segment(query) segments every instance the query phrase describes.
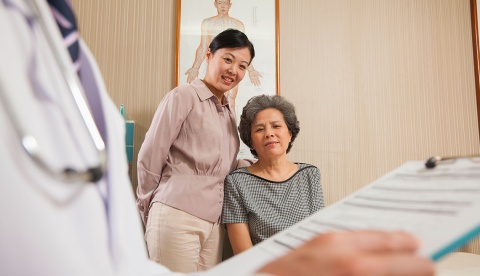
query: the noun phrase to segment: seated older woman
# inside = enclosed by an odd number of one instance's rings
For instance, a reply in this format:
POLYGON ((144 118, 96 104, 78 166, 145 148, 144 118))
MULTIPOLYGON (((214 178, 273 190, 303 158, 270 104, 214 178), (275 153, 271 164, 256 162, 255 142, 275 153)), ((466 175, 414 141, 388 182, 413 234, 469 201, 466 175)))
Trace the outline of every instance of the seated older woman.
POLYGON ((226 226, 233 253, 237 254, 268 238, 274 234, 289 227, 324 207, 323 192, 320 183, 320 172, 318 168, 312 165, 303 163, 293 163, 287 160, 287 154, 300 130, 294 106, 281 96, 274 96, 260 95, 250 99, 243 110, 239 127, 240 136, 242 140, 250 149, 253 155, 259 160, 251 166, 233 171, 225 179, 225 192, 222 221, 226 226))

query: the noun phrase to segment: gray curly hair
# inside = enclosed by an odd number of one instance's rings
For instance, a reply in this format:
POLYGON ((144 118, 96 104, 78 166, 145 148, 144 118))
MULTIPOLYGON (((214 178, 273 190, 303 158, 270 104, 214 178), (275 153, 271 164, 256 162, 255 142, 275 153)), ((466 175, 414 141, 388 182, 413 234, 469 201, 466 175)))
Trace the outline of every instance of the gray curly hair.
POLYGON ((274 108, 282 113, 288 129, 291 132, 292 136, 286 152, 289 152, 293 144, 293 142, 297 136, 300 130, 299 122, 295 113, 295 107, 288 101, 284 97, 275 95, 261 95, 250 98, 244 108, 240 119, 240 123, 238 128, 241 140, 250 148, 250 152, 256 157, 258 157, 257 152, 252 148, 251 131, 251 126, 257 114, 261 111, 270 108, 274 108))

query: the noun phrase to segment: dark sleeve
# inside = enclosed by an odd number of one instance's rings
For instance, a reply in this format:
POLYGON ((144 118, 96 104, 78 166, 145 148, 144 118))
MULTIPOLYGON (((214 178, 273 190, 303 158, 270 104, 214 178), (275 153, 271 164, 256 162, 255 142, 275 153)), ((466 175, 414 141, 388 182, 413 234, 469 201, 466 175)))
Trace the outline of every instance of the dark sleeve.
POLYGON ((312 214, 319 210, 323 209, 325 207, 324 200, 324 196, 322 187, 321 182, 321 177, 320 170, 316 167, 311 168, 312 176, 310 179, 313 181, 309 183, 311 191, 312 190, 313 197, 312 200, 312 214))

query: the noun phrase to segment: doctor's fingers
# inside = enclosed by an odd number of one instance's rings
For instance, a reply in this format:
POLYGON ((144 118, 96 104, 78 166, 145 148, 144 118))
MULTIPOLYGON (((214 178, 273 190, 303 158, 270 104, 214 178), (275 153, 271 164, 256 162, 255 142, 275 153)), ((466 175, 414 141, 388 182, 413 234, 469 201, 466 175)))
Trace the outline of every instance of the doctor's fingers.
POLYGON ((287 275, 306 276, 312 275, 329 276, 395 276, 399 275, 406 276, 434 276, 434 270, 433 264, 427 259, 418 257, 412 253, 392 251, 394 252, 381 252, 357 250, 343 250, 346 248, 338 248, 333 244, 324 244, 320 246, 302 246, 286 255, 262 268, 259 272, 279 276, 287 275))
POLYGON ((416 237, 408 233, 400 231, 391 232, 372 230, 363 230, 365 231, 341 232, 329 233, 323 234, 315 238, 306 244, 306 246, 322 247, 331 246, 344 251, 361 251, 380 252, 397 251, 414 252, 419 247, 420 243, 416 237))
POLYGON ((350 264, 344 265, 352 270, 344 275, 373 276, 431 276, 435 275, 435 268, 433 262, 427 258, 421 257, 408 253, 382 253, 378 252, 373 254, 361 255, 357 258, 353 258, 349 260, 350 264))

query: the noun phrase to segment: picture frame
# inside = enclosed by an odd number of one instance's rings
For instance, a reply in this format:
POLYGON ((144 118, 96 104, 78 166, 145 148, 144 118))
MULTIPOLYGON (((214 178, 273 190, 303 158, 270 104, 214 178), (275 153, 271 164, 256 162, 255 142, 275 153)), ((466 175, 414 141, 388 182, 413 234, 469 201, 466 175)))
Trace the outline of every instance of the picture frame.
POLYGON ((478 14, 480 14, 480 0, 470 0, 471 22, 472 35, 473 49, 474 65, 475 79, 475 88, 477 107, 477 116, 479 131, 480 135, 480 61, 479 34, 480 24, 479 26, 478 14))
MULTIPOLYGON (((244 106, 251 97, 262 94, 279 94, 279 35, 278 0, 177 0, 176 64, 176 85, 189 82, 195 78, 197 72, 200 79, 204 76, 207 66, 204 60, 204 52, 215 35, 227 28, 234 28, 243 31, 253 43, 255 50, 255 57, 252 61, 244 78, 239 84, 237 93, 229 91, 226 94, 235 112, 238 124, 244 106), (255 79, 257 73, 261 75, 255 79), (201 39, 207 42, 202 44, 201 39)), ((241 142, 239 158, 252 158, 249 149, 241 142)))

